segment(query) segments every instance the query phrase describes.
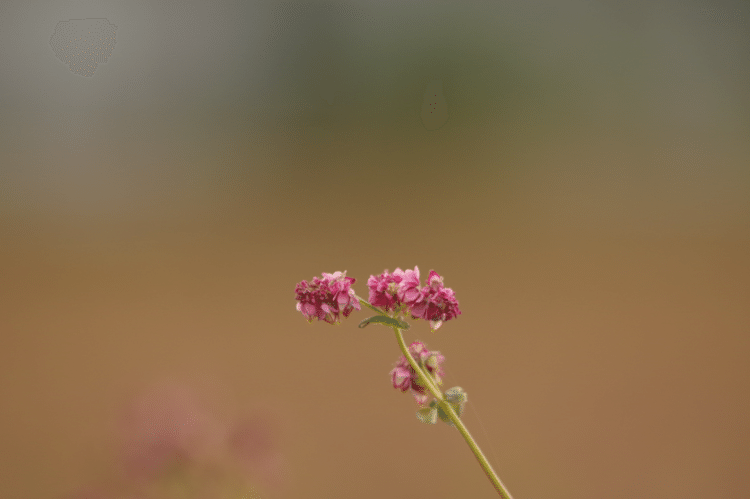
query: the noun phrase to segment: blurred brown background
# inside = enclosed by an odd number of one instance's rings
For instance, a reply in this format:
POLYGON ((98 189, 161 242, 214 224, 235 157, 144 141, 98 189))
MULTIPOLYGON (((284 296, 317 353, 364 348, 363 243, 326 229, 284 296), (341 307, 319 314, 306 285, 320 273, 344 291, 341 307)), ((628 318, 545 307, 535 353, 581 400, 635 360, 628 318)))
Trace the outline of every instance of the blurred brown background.
POLYGON ((463 315, 432 334, 424 321, 413 322, 406 341, 422 340, 446 356, 446 388, 460 384, 469 394, 466 424, 515 498, 749 498, 750 320, 750 9, 746 2, 448 2, 360 1, 346 3, 135 1, 0 2, 0 410, 0 498, 59 497, 107 474, 113 464, 118 412, 126 399, 164 375, 216 382, 229 406, 270 407, 279 415, 279 444, 289 464, 282 497, 334 499, 360 497, 496 497, 459 433, 447 427, 420 424, 412 398, 391 388, 388 373, 400 354, 393 336, 384 327, 356 328, 365 310, 337 328, 318 321, 309 326, 295 309, 294 285, 321 273, 347 270, 362 297, 370 274, 418 265, 424 277, 435 268, 456 293, 463 315), (55 58, 48 42, 58 20, 104 17, 118 28, 113 56, 90 77, 80 77, 55 58), (440 129, 428 131, 420 120, 424 88, 441 79, 450 118, 440 129))

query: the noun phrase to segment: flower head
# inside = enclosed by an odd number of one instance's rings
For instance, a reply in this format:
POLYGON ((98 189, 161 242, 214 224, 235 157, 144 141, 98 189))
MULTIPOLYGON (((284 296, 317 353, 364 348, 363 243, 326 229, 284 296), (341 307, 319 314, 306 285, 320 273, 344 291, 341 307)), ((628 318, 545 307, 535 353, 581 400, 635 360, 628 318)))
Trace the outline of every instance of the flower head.
MULTIPOLYGON (((419 289, 420 272, 417 266, 415 266, 414 270, 407 270, 400 273, 401 283, 398 290, 398 297, 400 302, 410 307, 412 307, 424 299, 419 289)), ((401 271, 397 268, 397 272, 401 271)))
MULTIPOLYGON (((369 301, 371 305, 382 308, 384 312, 392 317, 409 315, 414 319, 424 319, 429 321, 434 332, 446 321, 461 315, 453 290, 444 286, 442 277, 433 270, 430 271, 426 286, 420 288, 420 271, 416 265, 413 269, 402 270, 398 268, 391 274, 387 269, 379 276, 371 275, 367 282, 369 289, 369 301)), ((350 286, 355 282, 354 278, 347 277, 345 271, 332 274, 322 273, 323 278, 315 277, 310 284, 305 280, 297 284, 296 291, 297 308, 310 323, 316 317, 332 324, 338 324, 342 313, 347 318, 354 309, 361 310, 360 303, 350 286)))
POLYGON ((410 270, 402 271, 399 267, 391 274, 387 269, 378 277, 371 275, 368 280, 369 294, 369 301, 371 305, 382 308, 387 312, 392 312, 400 309, 401 305, 405 303, 403 295, 406 290, 410 290, 419 285, 419 272, 416 266, 414 271, 410 270))
POLYGON ((452 289, 444 287, 443 278, 435 271, 431 270, 429 276, 427 285, 423 287, 421 291, 422 299, 414 302, 410 308, 411 313, 414 317, 429 320, 433 331, 437 330, 441 326, 443 322, 456 317, 461 314, 456 298, 452 289))
MULTIPOLYGON (((411 366, 406 357, 402 355, 395 368, 390 372, 394 388, 399 389, 404 392, 410 390, 418 404, 425 404, 429 397, 427 388, 421 382, 417 373, 411 366)), ((421 342, 413 342, 409 348, 409 354, 416 361, 418 365, 428 373, 439 386, 443 383, 441 378, 444 374, 442 367, 444 360, 444 356, 437 351, 429 351, 425 345, 421 342)))
POLYGON ((334 324, 340 323, 340 314, 343 313, 344 317, 348 317, 354 309, 361 310, 359 302, 350 286, 357 280, 346 276, 346 271, 333 274, 323 273, 323 278, 314 277, 311 284, 304 280, 297 284, 296 289, 297 310, 301 312, 310 323, 315 318, 334 324))

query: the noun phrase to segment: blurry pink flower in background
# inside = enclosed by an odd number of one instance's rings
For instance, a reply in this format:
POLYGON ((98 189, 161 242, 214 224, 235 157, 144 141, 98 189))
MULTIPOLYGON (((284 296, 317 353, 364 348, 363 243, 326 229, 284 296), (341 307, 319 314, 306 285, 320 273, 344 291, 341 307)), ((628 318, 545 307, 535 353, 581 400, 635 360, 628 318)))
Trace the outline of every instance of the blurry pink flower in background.
POLYGON ((226 433, 226 428, 202 407, 192 389, 185 385, 170 383, 156 388, 135 400, 126 412, 124 424, 124 464, 127 475, 135 480, 150 479, 174 464, 207 463, 217 459, 226 433))
POLYGON ((113 499, 114 497, 108 492, 88 487, 90 488, 85 488, 72 494, 66 495, 63 499, 113 499))
POLYGON ((250 477, 261 480, 266 484, 276 488, 282 485, 285 471, 285 463, 276 441, 275 434, 277 433, 271 422, 270 414, 257 413, 243 419, 236 423, 228 438, 228 443, 231 454, 239 460, 241 469, 248 473, 250 477))
POLYGON ((222 404, 208 403, 191 384, 173 381, 160 383, 130 401, 124 410, 121 429, 121 472, 104 488, 84 488, 65 499, 175 499, 185 497, 205 499, 225 499, 231 497, 258 498, 257 491, 278 492, 284 484, 286 466, 277 444, 279 434, 271 423, 272 416, 269 410, 259 410, 239 418, 233 413, 221 417, 222 404))
POLYGON ((147 495, 136 492, 124 492, 112 490, 102 490, 99 488, 86 487, 74 493, 64 496, 64 499, 152 499, 147 495))

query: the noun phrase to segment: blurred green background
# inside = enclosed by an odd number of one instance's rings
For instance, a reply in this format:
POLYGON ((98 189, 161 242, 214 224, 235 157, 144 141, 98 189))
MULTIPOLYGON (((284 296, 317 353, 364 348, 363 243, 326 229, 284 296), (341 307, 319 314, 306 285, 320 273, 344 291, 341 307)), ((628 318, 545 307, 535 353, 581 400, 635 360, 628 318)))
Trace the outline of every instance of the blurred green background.
POLYGON ((362 1, 349 2, 135 1, 0 2, 0 383, 1 498, 58 497, 105 473, 114 461, 116 414, 125 398, 162 375, 218 380, 237 405, 263 404, 282 414, 280 443, 290 466, 283 497, 324 499, 426 495, 439 498, 496 496, 458 432, 417 422, 413 398, 391 388, 388 373, 401 354, 391 333, 383 327, 357 328, 363 310, 339 327, 307 322, 295 309, 294 285, 321 273, 347 270, 359 295, 367 297, 366 278, 397 267, 439 271, 458 298, 463 314, 434 333, 420 320, 404 335, 446 355, 446 388, 460 384, 470 396, 464 421, 515 498, 748 497, 750 378, 750 9, 746 2, 362 1), (58 21, 102 17, 118 27, 113 55, 90 77, 77 76, 55 57, 48 43, 58 21), (425 89, 432 80, 441 80, 449 119, 439 130, 427 130, 420 117, 425 89))

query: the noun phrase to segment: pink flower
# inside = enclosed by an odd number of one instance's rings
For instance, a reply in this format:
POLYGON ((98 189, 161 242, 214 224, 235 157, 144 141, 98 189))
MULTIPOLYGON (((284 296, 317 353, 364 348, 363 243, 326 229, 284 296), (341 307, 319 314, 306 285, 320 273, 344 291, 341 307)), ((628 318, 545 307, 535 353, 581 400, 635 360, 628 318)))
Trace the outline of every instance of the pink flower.
POLYGON ((108 492, 102 490, 88 487, 88 488, 82 489, 72 494, 65 496, 65 499, 111 499, 115 497, 112 493, 108 492))
POLYGON ((322 273, 323 278, 314 277, 311 284, 304 280, 297 284, 296 289, 297 310, 301 312, 311 324, 314 317, 332 324, 338 324, 340 320, 340 314, 343 313, 344 317, 348 317, 354 309, 361 310, 359 302, 350 286, 357 280, 346 276, 346 272, 337 272, 333 274, 322 273))
POLYGON ((110 487, 113 489, 107 491, 89 488, 83 489, 75 493, 65 496, 65 499, 146 499, 149 497, 145 493, 137 492, 124 492, 119 490, 115 487, 110 487))
POLYGON ((264 491, 279 491, 287 480, 288 470, 285 459, 277 444, 276 429, 280 416, 259 411, 247 418, 221 417, 228 412, 225 398, 218 395, 226 391, 221 384, 202 375, 199 383, 168 377, 155 384, 148 390, 127 403, 123 410, 121 431, 122 443, 119 477, 106 481, 103 487, 81 489, 67 499, 151 499, 171 497, 192 497, 207 499, 247 496, 248 489, 255 498, 256 485, 261 484, 264 491))
MULTIPOLYGON (((420 275, 418 267, 416 265, 414 270, 407 270, 397 275, 402 279, 398 291, 398 297, 400 302, 410 307, 412 307, 423 300, 423 297, 419 289, 420 282, 419 284, 420 275)), ((399 268, 394 274, 401 272, 399 268)))
POLYGON ((147 480, 154 479, 174 464, 202 463, 213 460, 221 446, 225 435, 225 428, 221 423, 213 418, 200 402, 192 388, 184 384, 168 382, 156 387, 136 400, 127 410, 124 423, 124 463, 127 474, 137 480, 147 480))
POLYGON ((368 280, 369 294, 369 301, 371 305, 382 308, 386 312, 394 311, 401 305, 401 301, 398 296, 399 291, 401 284, 405 277, 405 273, 399 267, 391 275, 387 269, 378 277, 371 275, 368 280))
POLYGON ((444 287, 443 278, 432 269, 428 279, 428 284, 420 291, 424 299, 416 302, 410 307, 411 313, 414 317, 429 320, 433 331, 437 330, 443 322, 454 318, 461 314, 456 298, 452 289, 444 287))
MULTIPOLYGON (((425 404, 429 397, 429 392, 426 387, 421 384, 417 373, 411 366, 406 357, 402 355, 395 368, 390 372, 394 388, 399 389, 403 392, 410 390, 418 404, 425 404)), ((419 365, 423 369, 431 376, 438 385, 442 384, 441 378, 444 374, 441 364, 445 361, 444 356, 437 351, 428 351, 425 345, 421 342, 413 342, 408 349, 411 356, 419 365)))
POLYGON ((275 426, 272 420, 273 414, 257 414, 246 417, 236 423, 228 439, 229 448, 232 454, 239 459, 241 468, 251 477, 261 479, 268 485, 278 487, 282 485, 286 465, 277 444, 277 438, 275 426))
MULTIPOLYGON (((457 317, 461 312, 452 289, 444 287, 443 278, 431 269, 426 287, 420 288, 420 270, 416 267, 402 271, 399 267, 391 274, 387 269, 378 277, 371 275, 368 281, 370 304, 381 309, 392 316, 410 314, 413 319, 424 319, 430 321, 433 332, 440 328, 444 321, 457 317)), ((323 273, 323 279, 315 277, 310 285, 306 280, 298 283, 296 289, 297 308, 310 323, 316 317, 332 324, 339 324, 340 312, 347 318, 354 309, 362 310, 351 286, 356 280, 347 276, 345 271, 332 274, 323 273)))

